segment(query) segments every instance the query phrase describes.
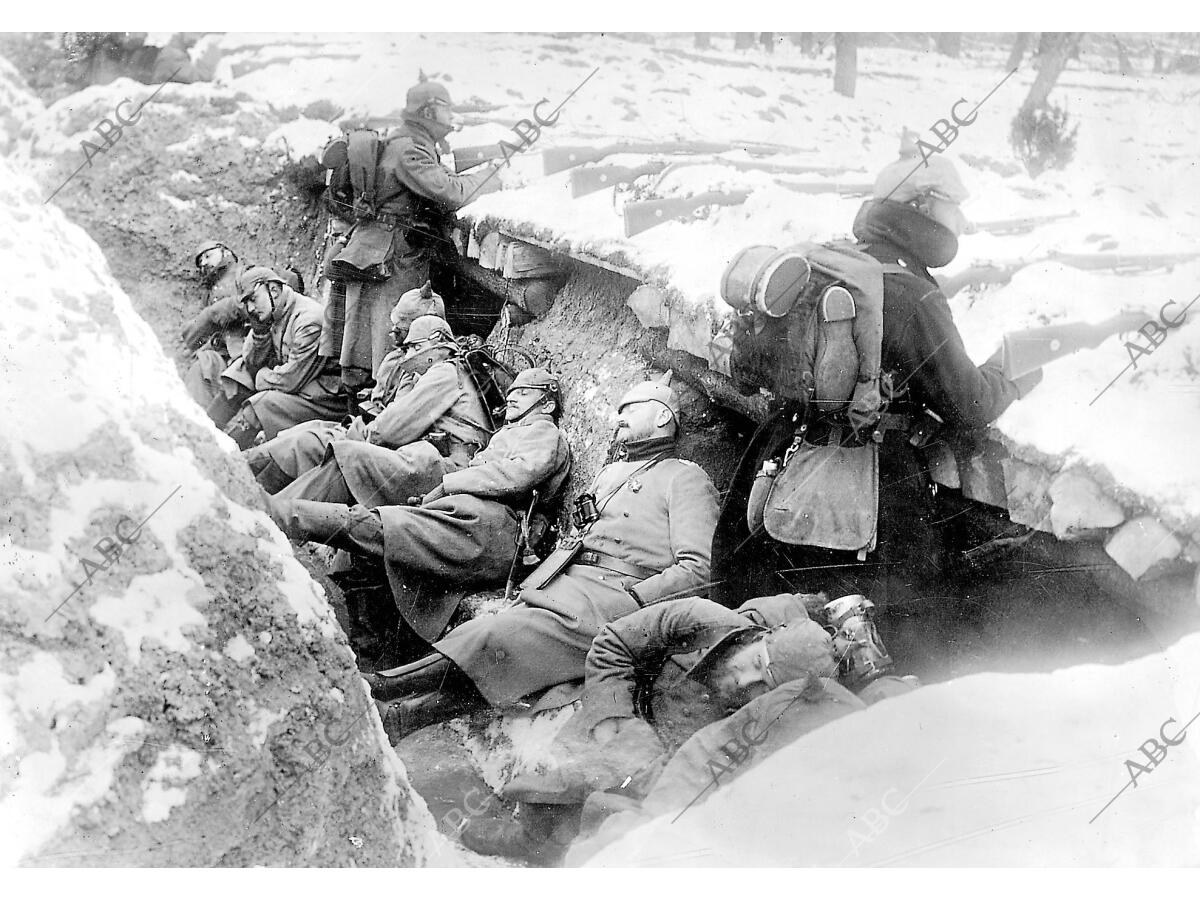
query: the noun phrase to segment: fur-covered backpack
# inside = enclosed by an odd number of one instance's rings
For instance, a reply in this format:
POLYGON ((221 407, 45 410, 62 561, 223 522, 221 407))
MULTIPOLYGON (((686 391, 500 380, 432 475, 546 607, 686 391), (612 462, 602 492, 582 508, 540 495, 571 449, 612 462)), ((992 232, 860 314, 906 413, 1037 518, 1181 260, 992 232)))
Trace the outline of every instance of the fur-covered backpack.
POLYGON ((875 546, 878 505, 878 437, 875 428, 884 411, 881 386, 884 266, 847 241, 822 244, 802 243, 782 250, 760 246, 748 247, 733 258, 722 280, 722 298, 740 312, 730 364, 736 381, 746 385, 765 387, 797 408, 795 439, 780 457, 766 460, 756 476, 747 511, 748 526, 783 542, 865 552, 875 546))

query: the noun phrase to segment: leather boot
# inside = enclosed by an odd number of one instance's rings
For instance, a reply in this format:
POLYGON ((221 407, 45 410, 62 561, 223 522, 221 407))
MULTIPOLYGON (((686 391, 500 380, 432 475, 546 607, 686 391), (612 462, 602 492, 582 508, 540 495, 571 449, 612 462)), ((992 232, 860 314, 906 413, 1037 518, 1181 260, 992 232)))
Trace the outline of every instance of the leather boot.
POLYGON ((244 405, 241 409, 228 423, 222 431, 234 440, 240 450, 245 451, 253 444, 255 438, 263 428, 251 406, 244 405))
POLYGON ((391 743, 395 745, 408 736, 426 727, 466 714, 478 708, 478 704, 472 700, 454 696, 443 691, 434 691, 390 703, 377 702, 384 728, 391 743))
POLYGON ((442 690, 449 684, 452 689, 457 687, 457 679, 453 676, 457 669, 449 659, 439 654, 430 654, 422 659, 389 673, 379 672, 363 675, 375 699, 385 701, 442 690))
POLYGON ((304 500, 281 501, 273 498, 272 505, 282 513, 286 524, 283 529, 290 539, 301 541, 309 541, 336 546, 333 541, 347 530, 349 523, 349 508, 341 504, 304 500))

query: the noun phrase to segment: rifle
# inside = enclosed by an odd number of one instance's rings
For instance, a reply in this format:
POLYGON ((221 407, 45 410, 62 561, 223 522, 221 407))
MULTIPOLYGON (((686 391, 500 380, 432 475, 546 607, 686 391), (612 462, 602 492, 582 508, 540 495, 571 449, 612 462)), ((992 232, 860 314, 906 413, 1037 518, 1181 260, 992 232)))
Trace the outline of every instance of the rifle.
POLYGON ((1077 212, 1066 213, 1008 219, 1003 219, 972 223, 967 233, 985 232, 997 235, 1010 235, 1026 233, 1041 225, 1064 219, 1075 217, 1077 212))
MULTIPOLYGON (((689 198, 668 198, 628 203, 623 207, 625 237, 631 237, 667 221, 697 216, 706 205, 735 206, 744 203, 753 190, 728 191, 713 191, 702 193, 689 198)), ((874 189, 872 184, 815 182, 807 183, 776 182, 777 186, 799 193, 807 194, 838 193, 844 196, 859 196, 868 194, 874 189)))
POLYGON ((572 146, 548 148, 543 151, 543 172, 547 175, 573 168, 586 163, 597 162, 609 156, 624 153, 648 155, 655 154, 715 154, 741 149, 758 156, 812 152, 782 145, 749 143, 726 143, 697 141, 639 142, 617 143, 598 147, 572 146))
POLYGON ((1109 269, 1120 273, 1129 274, 1163 268, 1200 258, 1200 252, 1152 254, 1072 253, 1052 251, 1046 254, 1027 260, 1023 259, 973 263, 974 268, 998 269, 1003 274, 994 279, 999 283, 1009 280, 1017 270, 1042 262, 1057 262, 1068 267, 1092 271, 1109 269))
POLYGON ((804 174, 835 175, 848 171, 846 167, 834 167, 811 165, 790 165, 726 159, 715 157, 707 159, 676 161, 659 160, 632 167, 611 165, 572 169, 570 173, 571 196, 576 199, 613 185, 630 183, 641 176, 665 174, 664 170, 693 165, 725 165, 741 171, 760 171, 772 174, 804 174))
POLYGON ((1002 369, 1006 378, 1013 380, 1038 369, 1047 363, 1085 348, 1096 348, 1110 335, 1138 328, 1148 321, 1154 321, 1154 315, 1143 312, 1130 312, 1115 315, 1102 322, 1094 324, 1081 322, 1055 325, 1004 334, 1002 346, 1002 369))
POLYGON ((515 576, 518 559, 527 565, 536 565, 539 561, 529 545, 530 533, 530 522, 539 499, 539 492, 536 488, 532 493, 528 509, 522 518, 513 559, 506 584, 505 595, 505 602, 511 601, 515 584, 515 576), (528 559, 532 555, 532 560, 528 559))
POLYGON ((460 174, 467 170, 490 160, 506 158, 498 143, 496 144, 456 148, 453 149, 454 167, 456 173, 460 174))

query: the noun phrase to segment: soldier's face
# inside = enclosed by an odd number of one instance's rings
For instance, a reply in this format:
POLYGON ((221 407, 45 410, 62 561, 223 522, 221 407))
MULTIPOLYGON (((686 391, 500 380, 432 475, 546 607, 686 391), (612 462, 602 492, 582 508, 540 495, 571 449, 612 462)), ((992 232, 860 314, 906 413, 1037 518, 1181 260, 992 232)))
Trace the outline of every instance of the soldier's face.
POLYGON ((655 436, 662 427, 661 419, 665 416, 669 422, 670 412, 663 405, 654 401, 640 401, 623 405, 618 412, 616 438, 620 442, 636 442, 655 436))
POLYGON ((264 282, 257 285, 251 294, 242 299, 243 307, 251 321, 258 323, 265 323, 270 321, 273 313, 273 306, 268 284, 264 282))
POLYGON ((505 422, 513 422, 520 418, 544 399, 544 392, 537 388, 529 387, 520 387, 510 390, 506 397, 505 414, 505 422))
POLYGON ((770 689, 766 680, 768 662, 763 641, 759 639, 749 643, 737 645, 725 653, 722 658, 713 664, 705 680, 717 700, 731 711, 739 708, 770 689))
POLYGON ((227 267, 226 252, 224 248, 218 247, 206 251, 197 258, 197 266, 201 279, 206 283, 211 283, 227 267))

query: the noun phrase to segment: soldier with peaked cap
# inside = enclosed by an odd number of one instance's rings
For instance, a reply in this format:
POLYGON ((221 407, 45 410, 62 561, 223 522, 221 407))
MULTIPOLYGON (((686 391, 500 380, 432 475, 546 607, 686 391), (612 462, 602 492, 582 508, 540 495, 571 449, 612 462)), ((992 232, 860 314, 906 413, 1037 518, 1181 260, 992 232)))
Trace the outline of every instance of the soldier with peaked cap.
POLYGON ((607 624, 595 639, 587 656, 582 704, 555 737, 552 746, 553 764, 511 780, 503 789, 504 798, 522 803, 517 828, 503 819, 472 820, 462 834, 464 844, 477 852, 503 856, 533 846, 544 852, 552 830, 558 839, 591 792, 618 788, 624 797, 644 798, 669 757, 700 728, 728 716, 758 696, 795 679, 832 676, 836 669, 830 636, 808 617, 806 603, 821 604, 825 596, 787 594, 750 600, 735 612, 700 597, 677 599, 647 607, 607 624))
POLYGON ((219 240, 207 239, 198 246, 193 258, 202 284, 208 291, 208 305, 184 326, 181 338, 184 347, 195 354, 195 360, 185 375, 184 382, 191 397, 204 408, 221 392, 220 375, 240 355, 249 327, 237 295, 237 279, 242 269, 235 252, 219 240))
POLYGON ((536 691, 581 678, 592 639, 606 623, 659 601, 706 590, 709 573, 709 552, 717 509, 716 490, 700 466, 676 458, 678 399, 673 389, 660 382, 647 382, 634 386, 619 402, 616 439, 626 449, 625 458, 605 466, 595 478, 590 493, 576 500, 577 527, 523 584, 517 607, 466 622, 433 645, 436 652, 414 663, 367 678, 377 699, 400 699, 387 710, 385 722, 393 741, 413 730, 483 705, 507 707, 536 691))
POLYGON ((422 315, 413 320, 403 345, 405 355, 399 368, 418 376, 411 389, 402 393, 363 429, 363 439, 333 440, 321 465, 305 473, 274 496, 272 508, 280 523, 289 518, 288 503, 297 500, 312 500, 369 508, 403 504, 411 497, 423 495, 437 486, 445 474, 465 467, 492 436, 489 413, 448 324, 438 316, 422 315))
POLYGON ((331 277, 330 298, 326 308, 328 331, 320 352, 340 361, 345 385, 355 391, 374 377, 388 351, 388 313, 398 296, 430 279, 430 264, 439 240, 447 250, 452 246, 440 223, 479 194, 500 188, 491 165, 469 175, 458 175, 441 164, 439 151, 450 152, 445 139, 456 124, 450 94, 443 84, 423 80, 407 92, 403 124, 386 138, 374 176, 374 202, 369 210, 355 197, 355 225, 343 256, 364 259, 357 247, 385 247, 379 261, 387 261, 391 273, 384 282, 344 282, 331 277))
POLYGON ((329 371, 328 361, 317 354, 322 325, 322 309, 317 302, 292 290, 273 269, 256 265, 244 271, 239 278, 238 296, 252 328, 244 343, 242 356, 221 375, 231 389, 214 404, 230 395, 247 398, 223 430, 244 450, 261 430, 269 440, 284 429, 299 422, 339 415, 343 405, 336 375, 329 371))
POLYGON ((312 421, 299 424, 285 430, 274 438, 243 452, 245 459, 261 485, 271 494, 278 492, 306 472, 321 465, 330 444, 336 440, 366 440, 366 425, 397 397, 410 391, 419 377, 418 373, 401 365, 408 351, 402 346, 413 321, 424 314, 445 318, 444 300, 426 282, 425 286, 407 292, 400 297, 391 313, 392 335, 396 347, 381 364, 376 383, 362 407, 363 415, 354 417, 346 426, 334 421, 312 421))
MULTIPOLYGON (((998 355, 978 366, 968 355, 946 300, 929 269, 948 265, 958 252, 958 236, 966 222, 960 208, 968 193, 950 159, 941 156, 915 163, 915 145, 902 144, 902 157, 884 168, 876 180, 872 198, 863 204, 852 227, 859 249, 883 265, 882 371, 894 394, 887 411, 898 425, 883 430, 877 474, 878 519, 876 548, 859 558, 854 552, 778 542, 765 533, 760 523, 752 534, 747 519, 747 505, 755 479, 765 461, 783 457, 791 446, 837 444, 835 427, 797 401, 782 404, 753 437, 727 493, 713 550, 714 573, 719 585, 713 598, 732 607, 748 596, 786 590, 825 591, 833 596, 860 593, 874 597, 881 607, 919 595, 943 577, 945 551, 935 509, 929 465, 919 447, 941 443, 934 434, 944 429, 965 431, 985 427, 1040 381, 1040 371, 1012 382, 1004 376, 998 355)), ((735 339, 732 366, 735 378, 747 386, 774 389, 771 374, 743 363, 754 359, 754 336, 749 329, 735 339)), ((874 514, 874 491, 863 491, 862 499, 874 514)))
POLYGON ((438 585, 492 586, 503 580, 512 567, 521 532, 523 517, 536 490, 541 501, 550 501, 564 485, 570 473, 571 452, 565 437, 556 424, 561 402, 559 378, 542 367, 520 371, 506 395, 505 422, 489 443, 464 467, 444 474, 439 484, 423 496, 419 505, 389 505, 372 509, 301 500, 290 502, 285 530, 294 539, 315 541, 383 561, 402 618, 425 642, 437 640, 456 609, 462 594, 435 590, 438 585), (406 584, 411 576, 434 584, 431 589, 411 591, 406 584))

